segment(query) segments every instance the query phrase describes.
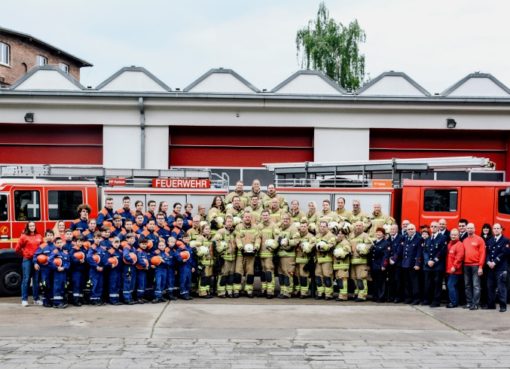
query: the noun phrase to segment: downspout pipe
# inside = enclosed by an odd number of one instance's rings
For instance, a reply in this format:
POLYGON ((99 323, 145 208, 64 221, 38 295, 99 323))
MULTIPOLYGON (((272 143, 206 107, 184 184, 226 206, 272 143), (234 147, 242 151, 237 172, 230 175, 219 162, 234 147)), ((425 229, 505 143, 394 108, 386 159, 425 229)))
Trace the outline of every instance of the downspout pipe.
POLYGON ((145 121, 144 99, 144 98, 139 96, 138 103, 140 117, 141 139, 141 169, 145 169, 146 166, 145 161, 145 150, 146 142, 145 121))

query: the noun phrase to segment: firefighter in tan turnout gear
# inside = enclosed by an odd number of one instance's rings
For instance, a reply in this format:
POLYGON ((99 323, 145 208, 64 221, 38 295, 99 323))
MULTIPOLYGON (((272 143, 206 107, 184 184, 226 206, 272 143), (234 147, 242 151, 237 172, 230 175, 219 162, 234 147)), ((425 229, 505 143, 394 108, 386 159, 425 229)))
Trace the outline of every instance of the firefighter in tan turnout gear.
POLYGON ((298 282, 294 287, 294 291, 303 299, 309 296, 310 278, 310 264, 315 246, 316 241, 314 236, 309 231, 309 226, 306 217, 303 217, 300 222, 299 231, 299 243, 296 249, 296 278, 298 282))
POLYGON ((279 206, 282 210, 287 211, 288 211, 288 205, 284 197, 278 194, 277 193, 274 184, 271 184, 267 186, 267 196, 264 202, 264 208, 268 208, 270 200, 274 198, 277 198, 279 202, 279 206))
POLYGON ((241 207, 243 208, 248 204, 248 200, 247 193, 244 192, 244 184, 241 180, 236 182, 235 190, 227 195, 225 198, 225 205, 228 205, 233 203, 234 197, 238 196, 241 202, 241 207))
POLYGON ((395 223, 395 220, 391 217, 383 214, 381 204, 376 202, 373 206, 373 211, 369 219, 371 223, 369 234, 372 240, 375 240, 375 233, 378 228, 383 228, 388 234, 391 228, 391 225, 395 223))
POLYGON ((345 208, 345 198, 343 197, 338 197, 336 201, 336 213, 340 219, 338 220, 343 221, 349 221, 352 215, 352 213, 345 208))
POLYGON ((198 287, 199 297, 208 298, 212 298, 211 292, 213 285, 214 250, 212 236, 210 226, 206 223, 201 228, 201 234, 196 238, 195 251, 198 261, 198 269, 199 273, 198 280, 198 287))
POLYGON ((279 268, 280 298, 290 298, 293 290, 293 279, 295 272, 295 259, 296 255, 295 248, 299 242, 299 233, 298 231, 291 222, 290 216, 287 212, 282 215, 282 220, 278 234, 278 246, 279 268))
POLYGON ((348 286, 350 262, 351 245, 347 237, 350 232, 348 227, 343 227, 337 231, 336 245, 333 251, 333 268, 335 275, 335 282, 339 292, 337 299, 337 301, 348 301, 348 286))
POLYGON ((316 298, 319 299, 324 298, 327 300, 333 299, 333 283, 332 250, 336 243, 336 236, 332 234, 328 227, 328 224, 326 220, 320 220, 319 225, 318 233, 316 236, 316 255, 315 260, 316 264, 315 271, 315 275, 317 290, 316 298))
POLYGON ((218 297, 232 297, 233 295, 234 274, 235 268, 235 261, 237 250, 235 238, 235 230, 232 216, 229 215, 225 217, 224 228, 218 230, 213 239, 217 253, 223 262, 221 268, 220 275, 218 279, 217 291, 218 297))
POLYGON ((274 253, 278 246, 277 240, 279 229, 271 220, 268 210, 263 210, 261 214, 261 222, 257 225, 260 248, 259 253, 262 269, 263 276, 261 278, 262 294, 265 294, 268 299, 274 298, 275 286, 275 270, 273 262, 274 253))
POLYGON ((242 205, 241 198, 238 196, 234 196, 232 200, 232 205, 227 208, 226 213, 228 215, 232 216, 233 220, 234 226, 236 226, 242 222, 242 220, 244 212, 244 208, 242 205))
POLYGON ((259 246, 258 232, 256 227, 252 222, 252 213, 246 212, 243 216, 243 221, 236 228, 236 245, 238 249, 236 260, 234 278, 234 297, 238 297, 241 291, 243 275, 245 278, 244 292, 245 290, 247 297, 253 297, 254 269, 255 256, 259 246))
POLYGON ((369 218, 361 209, 360 201, 358 200, 353 200, 352 205, 353 210, 352 211, 349 220, 348 218, 349 223, 353 224, 359 221, 363 222, 363 230, 366 231, 368 230, 371 224, 369 218))
POLYGON ((356 302, 365 301, 367 296, 367 281, 369 269, 368 262, 368 256, 372 246, 372 242, 367 233, 364 232, 364 224, 361 220, 354 223, 354 232, 350 241, 352 257, 351 258, 351 278, 354 280, 356 288, 355 287, 356 302))

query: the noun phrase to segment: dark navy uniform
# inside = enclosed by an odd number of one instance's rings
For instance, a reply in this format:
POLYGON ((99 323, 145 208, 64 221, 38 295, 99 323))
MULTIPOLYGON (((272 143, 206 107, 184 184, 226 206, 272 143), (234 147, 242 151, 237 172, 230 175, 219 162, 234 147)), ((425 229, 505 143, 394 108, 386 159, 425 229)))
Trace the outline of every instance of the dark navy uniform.
POLYGON ((389 261, 389 254, 391 250, 391 245, 388 240, 384 238, 380 240, 375 240, 373 246, 371 250, 371 273, 374 284, 374 290, 373 297, 374 301, 381 302, 385 302, 386 281, 387 273, 386 269, 388 265, 389 261))
POLYGON ((415 270, 414 267, 416 266, 421 268, 422 262, 422 244, 423 240, 421 236, 415 233, 413 237, 406 236, 402 245, 401 255, 404 284, 406 303, 418 304, 420 301, 420 293, 419 284, 420 270, 415 270))
POLYGON ((394 236, 389 236, 388 240, 390 243, 391 250, 390 251, 390 258, 393 262, 393 264, 390 263, 388 267, 389 281, 389 295, 390 299, 397 303, 401 302, 403 299, 403 289, 402 266, 402 261, 401 257, 402 249, 404 238, 401 233, 398 233, 394 236))
POLYGON ((500 308, 502 311, 506 310, 507 292, 507 267, 508 263, 507 260, 510 253, 510 241, 502 235, 498 237, 493 237, 487 241, 486 248, 486 263, 491 262, 495 263, 494 269, 488 268, 487 282, 488 294, 488 308, 495 308, 496 298, 499 300, 500 308))
POLYGON ((424 294, 422 304, 426 305, 430 304, 432 307, 436 307, 440 305, 440 301, 445 267, 447 244, 447 240, 445 236, 439 232, 430 236, 423 244, 423 257, 424 285, 424 294), (434 262, 433 267, 429 266, 429 261, 434 262))

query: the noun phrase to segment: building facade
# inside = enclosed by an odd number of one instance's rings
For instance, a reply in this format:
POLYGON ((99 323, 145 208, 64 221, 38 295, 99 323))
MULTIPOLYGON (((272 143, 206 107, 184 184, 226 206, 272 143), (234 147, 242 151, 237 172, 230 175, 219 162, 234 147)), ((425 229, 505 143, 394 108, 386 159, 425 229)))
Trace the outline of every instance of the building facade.
POLYGON ((130 67, 121 69, 94 89, 85 88, 74 78, 57 67, 43 66, 32 70, 9 88, 0 90, 0 163, 96 165, 112 168, 132 168, 209 167, 230 174, 231 181, 241 178, 248 182, 255 177, 270 180, 263 163, 317 161, 350 161, 374 159, 461 156, 480 156, 490 158, 502 175, 510 170, 510 90, 491 74, 475 73, 467 76, 438 95, 432 95, 403 72, 385 72, 353 94, 348 94, 320 72, 298 71, 270 91, 261 91, 232 70, 219 68, 211 70, 182 90, 172 89, 144 68, 130 67))
POLYGON ((91 64, 68 53, 30 35, 0 27, 0 86, 10 86, 18 80, 34 67, 48 65, 54 65, 77 80, 80 80, 80 68, 93 66, 91 64))

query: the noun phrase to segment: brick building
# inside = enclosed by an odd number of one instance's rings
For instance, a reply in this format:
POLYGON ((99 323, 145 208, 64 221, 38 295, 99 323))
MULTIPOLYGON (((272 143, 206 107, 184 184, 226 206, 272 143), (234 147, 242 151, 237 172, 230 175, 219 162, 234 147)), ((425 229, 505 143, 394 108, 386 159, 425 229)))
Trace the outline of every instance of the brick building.
POLYGON ((64 72, 69 74, 78 81, 80 77, 80 68, 93 66, 88 62, 78 58, 62 50, 36 38, 30 35, 0 27, 0 87, 8 87, 23 76, 31 69, 36 66, 53 65, 57 66, 64 72))

